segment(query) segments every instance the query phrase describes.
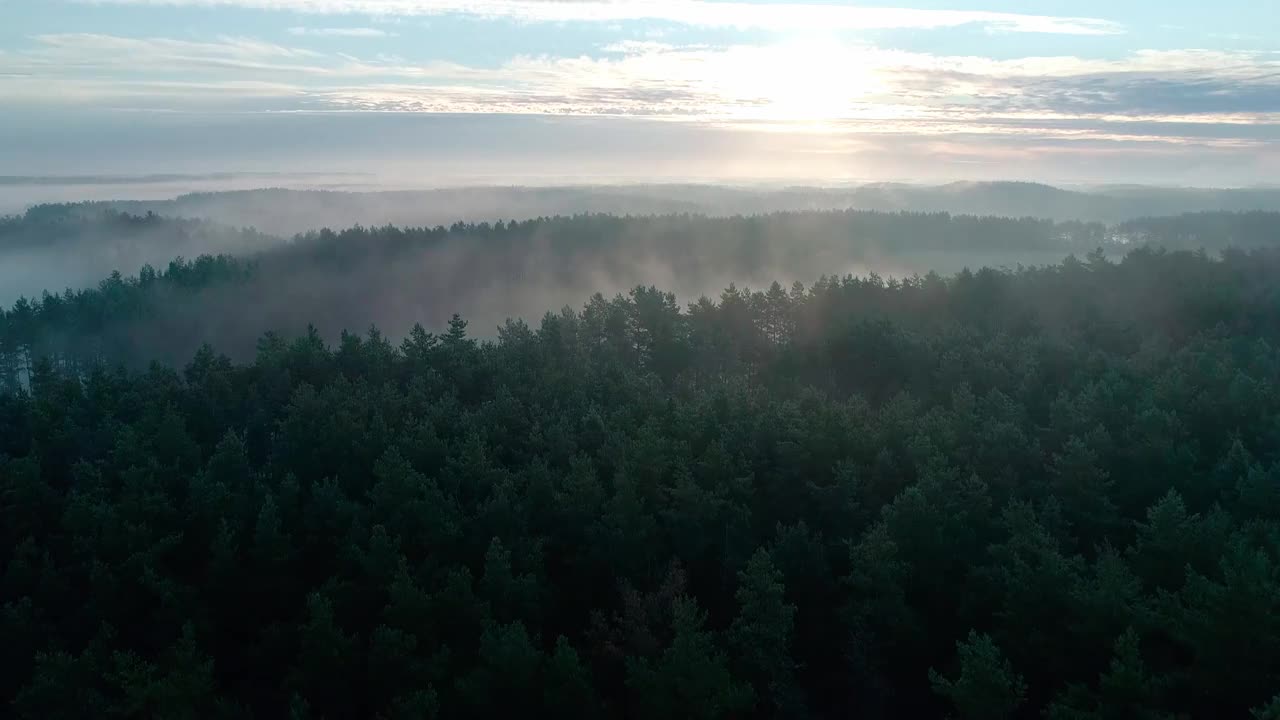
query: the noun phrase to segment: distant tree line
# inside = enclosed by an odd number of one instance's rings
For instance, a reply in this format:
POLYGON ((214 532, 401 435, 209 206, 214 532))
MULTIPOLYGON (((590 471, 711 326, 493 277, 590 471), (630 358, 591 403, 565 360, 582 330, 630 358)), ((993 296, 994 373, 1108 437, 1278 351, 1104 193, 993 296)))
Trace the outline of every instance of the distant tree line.
POLYGON ((153 212, 160 215, 206 218, 286 236, 327 226, 373 225, 430 226, 459 220, 477 222, 502 217, 539 217, 586 212, 619 215, 661 215, 689 213, 724 216, 841 209, 922 212, 948 212, 957 215, 1027 217, 1114 223, 1140 217, 1175 215, 1183 212, 1280 210, 1280 188, 1209 189, 1129 186, 1070 190, 1029 182, 959 182, 938 186, 880 183, 841 187, 736 187, 690 184, 534 187, 462 187, 425 190, 355 192, 273 189, 196 193, 165 200, 78 203, 75 207, 87 210, 109 209, 139 215, 153 212))
POLYGON ((0 216, 0 253, 23 249, 62 249, 80 252, 110 250, 117 254, 140 244, 167 247, 171 258, 186 251, 195 243, 204 243, 222 250, 248 253, 260 250, 270 244, 265 236, 253 230, 235 229, 207 220, 160 216, 151 212, 135 215, 107 209, 92 210, 78 205, 55 204, 34 206, 21 215, 0 216))
MULTIPOLYGON (((916 268, 935 267, 1045 265, 1098 250, 1114 258, 1142 246, 1206 250, 1215 256, 1225 249, 1276 247, 1280 242, 1280 213, 1212 213, 1140 220, 1109 228, 1101 224, 915 213, 816 212, 721 218, 686 215, 635 217, 588 215, 431 228, 362 227, 302 234, 288 241, 186 220, 91 213, 78 206, 41 206, 0 228, 0 261, 9 242, 29 245, 44 233, 56 242, 58 258, 98 252, 83 243, 128 243, 143 232, 153 256, 169 237, 177 248, 226 248, 228 253, 144 269, 134 278, 115 274, 95 288, 43 294, 0 309, 0 383, 26 376, 35 359, 48 358, 56 367, 74 369, 105 362, 142 368, 154 359, 179 366, 206 342, 239 360, 252 358, 257 337, 268 330, 296 336, 314 322, 332 342, 340 329, 363 329, 373 324, 398 330, 419 322, 440 328, 455 311, 484 319, 479 334, 488 337, 505 318, 570 303, 602 290, 606 295, 655 282, 691 299, 729 285, 765 287, 774 279, 809 281, 820 276, 864 275, 878 267, 898 278, 912 278, 916 268)), ((1163 302, 1131 287, 1072 299, 1104 315, 1163 302)))
POLYGON ((1211 249, 1265 247, 1280 244, 1280 214, 1268 212, 1205 212, 1166 217, 1149 217, 1120 223, 1109 232, 1113 242, 1126 242, 1133 245, 1147 244, 1176 249, 1211 249))
POLYGON ((193 261, 175 259, 162 272, 145 265, 136 277, 124 278, 116 271, 95 288, 56 294, 47 292, 36 302, 20 297, 8 311, 0 310, 0 388, 11 390, 26 383, 36 362, 42 360, 63 372, 82 374, 96 366, 125 364, 139 366, 162 357, 171 337, 169 323, 199 323, 203 321, 191 301, 200 291, 212 287, 231 288, 252 278, 253 263, 226 256, 203 256, 193 261), (192 315, 184 320, 181 315, 190 309, 192 315))
MULTIPOLYGON (((30 383, 0 393, 0 697, 16 717, 385 718, 477 717, 700 718, 1277 718, 1280 706, 1280 248, 1207 254, 1144 248, 1113 262, 1102 252, 1049 267, 890 279, 848 276, 752 292, 735 288, 686 306, 650 286, 500 329, 494 340, 477 341, 457 316, 437 335, 417 325, 397 344, 375 329, 328 344, 317 332, 262 336, 254 357, 240 364, 204 346, 178 370, 157 364, 134 372, 22 339, 15 354, 29 365, 30 383)), ((127 281, 115 277, 87 295, 80 312, 130 312, 199 284, 244 282, 240 261, 205 259, 127 281)), ((357 231, 380 246, 426 241, 412 232, 357 231)), ((21 317, 38 329, 55 327, 47 298, 21 317)), ((326 238, 299 251, 346 252, 326 238)))
POLYGON ((137 216, 73 206, 38 206, 17 217, 0 218, 0 304, 9 305, 22 296, 37 300, 45 290, 61 294, 63 289, 93 286, 115 270, 127 275, 135 274, 145 265, 163 268, 174 258, 224 254, 248 257, 285 241, 250 230, 237 229, 209 221, 163 217, 152 214, 137 216))

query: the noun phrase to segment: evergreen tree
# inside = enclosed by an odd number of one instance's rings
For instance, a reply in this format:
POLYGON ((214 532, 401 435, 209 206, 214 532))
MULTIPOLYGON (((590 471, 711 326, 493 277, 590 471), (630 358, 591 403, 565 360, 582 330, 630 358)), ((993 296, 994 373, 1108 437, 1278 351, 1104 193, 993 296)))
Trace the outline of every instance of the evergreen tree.
POLYGON ((930 680, 936 692, 948 699, 962 720, 1011 718, 1025 700, 1026 686, 1021 676, 1016 673, 989 636, 970 631, 968 639, 957 642, 959 672, 950 679, 930 669, 930 680))

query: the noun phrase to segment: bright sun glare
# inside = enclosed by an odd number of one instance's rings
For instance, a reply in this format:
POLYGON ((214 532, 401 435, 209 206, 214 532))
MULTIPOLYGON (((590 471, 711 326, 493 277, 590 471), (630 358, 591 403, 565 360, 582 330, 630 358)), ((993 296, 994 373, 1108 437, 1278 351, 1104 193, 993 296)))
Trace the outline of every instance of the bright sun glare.
POLYGON ((878 83, 874 75, 858 62, 857 52, 835 38, 821 33, 792 37, 781 43, 761 49, 739 59, 731 70, 734 88, 755 100, 746 112, 753 118, 794 124, 822 123, 848 117, 855 102, 875 91, 878 83))

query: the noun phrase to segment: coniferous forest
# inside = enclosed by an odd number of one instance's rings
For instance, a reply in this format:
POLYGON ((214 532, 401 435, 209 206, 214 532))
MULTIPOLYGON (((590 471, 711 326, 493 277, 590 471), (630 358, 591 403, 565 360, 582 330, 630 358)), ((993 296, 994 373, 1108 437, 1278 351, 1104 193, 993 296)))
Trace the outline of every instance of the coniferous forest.
MULTIPOLYGON (((1268 214, 1191 216, 1116 226, 838 213, 750 219, 576 217, 522 225, 317 233, 253 258, 205 257, 12 306, 0 331, 0 701, 18 718, 915 718, 1088 720, 1280 717, 1280 244, 1268 214), (874 235, 1010 247, 1023 240, 1077 253, 1055 264, 895 277, 845 274, 691 299, 649 285, 490 330, 456 316, 444 326, 262 333, 251 351, 201 344, 179 359, 171 334, 227 317, 231 297, 262 298, 293 267, 399 265, 406 247, 452 242, 514 244, 545 236, 562 253, 619 224, 705 259, 714 243, 685 247, 680 234, 740 238, 731 254, 800 252, 767 241, 769 223, 812 228, 824 248, 838 247, 850 223, 879 224, 874 235)), ((294 294, 295 310, 323 326, 328 306, 294 294)))

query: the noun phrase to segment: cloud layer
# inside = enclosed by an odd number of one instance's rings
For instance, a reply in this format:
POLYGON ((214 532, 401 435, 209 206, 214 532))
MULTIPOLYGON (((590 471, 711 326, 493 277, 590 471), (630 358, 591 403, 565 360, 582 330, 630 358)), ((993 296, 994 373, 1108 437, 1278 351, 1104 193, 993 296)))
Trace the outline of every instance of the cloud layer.
MULTIPOLYGON (((912 53, 863 45, 810 43, 683 47, 635 41, 605 45, 595 57, 517 56, 494 68, 448 62, 413 63, 394 56, 359 57, 232 37, 200 42, 167 38, 132 38, 98 34, 47 34, 34 38, 34 47, 0 57, 0 85, 10 97, 57 102, 111 103, 120 107, 180 110, 188 103, 277 111, 375 111, 648 117, 826 133, 888 132, 912 135, 995 134, 1243 146, 1274 140, 1256 128, 1275 128, 1280 120, 1280 56, 1216 51, 1140 51, 1112 61, 1063 56, 1002 60, 912 53)), ((291 35, 373 35, 362 28, 292 29, 291 35)))
POLYGON ((527 22, 610 22, 656 20, 696 26, 737 28, 859 30, 899 28, 932 29, 980 24, 996 31, 1085 35, 1117 34, 1124 30, 1119 24, 1101 19, 998 12, 877 7, 859 7, 829 4, 717 2, 706 0, 124 0, 82 0, 99 4, 212 7, 229 6, 265 10, 323 14, 354 14, 396 16, 462 15, 527 22))
POLYGON ((807 158, 861 157, 940 153, 966 162, 1020 164, 1033 154, 1075 162, 1074 153, 1207 157, 1260 158, 1274 165, 1280 144, 1280 53, 1239 49, 1145 49, 1119 24, 1110 20, 1001 12, 690 0, 80 0, 97 4, 96 12, 127 12, 159 17, 218 18, 208 29, 174 23, 166 33, 31 32, 16 45, 0 46, 0 94, 12 107, 185 115, 383 115, 598 119, 633 135, 639 121, 735 133, 747 145, 771 144, 807 158), (241 13, 199 12, 193 8, 234 7, 241 13))

